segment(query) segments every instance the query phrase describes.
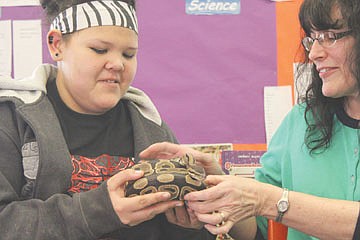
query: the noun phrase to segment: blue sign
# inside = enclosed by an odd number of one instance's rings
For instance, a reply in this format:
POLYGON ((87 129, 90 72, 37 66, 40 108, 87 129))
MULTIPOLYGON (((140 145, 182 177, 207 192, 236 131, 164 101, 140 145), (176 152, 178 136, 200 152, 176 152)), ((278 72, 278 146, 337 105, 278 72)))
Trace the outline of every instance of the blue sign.
POLYGON ((225 14, 239 14, 240 12, 240 0, 186 0, 186 14, 203 15, 225 14))

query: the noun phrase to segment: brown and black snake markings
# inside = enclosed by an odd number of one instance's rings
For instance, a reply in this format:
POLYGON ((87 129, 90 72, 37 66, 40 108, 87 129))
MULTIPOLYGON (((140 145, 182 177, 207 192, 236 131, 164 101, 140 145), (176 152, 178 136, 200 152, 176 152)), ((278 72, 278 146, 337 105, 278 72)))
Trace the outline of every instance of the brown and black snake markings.
POLYGON ((206 187, 203 181, 205 178, 205 172, 203 168, 197 165, 192 155, 187 154, 181 157, 170 159, 143 160, 131 167, 131 169, 144 171, 144 176, 141 178, 127 183, 125 189, 125 196, 130 197, 152 193, 165 191, 171 193, 171 200, 176 199, 183 200, 184 195, 190 192, 205 189, 206 187))

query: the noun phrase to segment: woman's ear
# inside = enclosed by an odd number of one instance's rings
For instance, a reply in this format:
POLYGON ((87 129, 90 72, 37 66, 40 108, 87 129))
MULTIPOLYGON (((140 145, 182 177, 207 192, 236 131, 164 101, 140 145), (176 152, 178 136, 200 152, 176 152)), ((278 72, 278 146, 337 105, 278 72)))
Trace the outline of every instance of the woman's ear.
POLYGON ((50 30, 47 35, 47 40, 48 49, 52 58, 54 61, 58 61, 62 60, 61 49, 60 47, 63 39, 62 36, 61 32, 58 30, 52 29, 54 30, 50 30))

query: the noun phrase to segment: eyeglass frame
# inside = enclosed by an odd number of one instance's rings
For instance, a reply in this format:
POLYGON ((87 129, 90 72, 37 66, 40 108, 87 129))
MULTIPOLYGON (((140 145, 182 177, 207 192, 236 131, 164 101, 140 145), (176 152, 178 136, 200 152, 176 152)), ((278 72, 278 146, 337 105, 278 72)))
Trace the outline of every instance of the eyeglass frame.
MULTIPOLYGON (((319 44, 324 47, 331 47, 335 45, 337 41, 338 40, 342 38, 351 34, 353 30, 349 30, 347 31, 336 33, 332 31, 325 31, 320 33, 318 37, 313 38, 309 36, 304 37, 301 41, 302 44, 304 48, 307 52, 310 52, 315 40, 318 40, 319 44), (334 38, 330 40, 333 41, 330 45, 326 46, 323 45, 325 37, 324 39, 324 37, 326 33, 330 33, 334 35, 334 38), (307 40, 312 43, 311 44, 309 48, 303 42, 307 40)), ((328 39, 330 39, 329 37, 328 39)))

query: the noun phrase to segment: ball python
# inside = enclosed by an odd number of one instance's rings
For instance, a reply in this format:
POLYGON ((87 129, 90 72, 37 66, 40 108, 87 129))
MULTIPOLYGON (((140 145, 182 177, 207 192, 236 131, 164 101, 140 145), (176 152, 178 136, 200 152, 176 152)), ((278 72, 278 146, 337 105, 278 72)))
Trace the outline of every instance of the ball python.
POLYGON ((144 175, 139 179, 127 182, 125 188, 125 196, 130 197, 158 192, 169 192, 171 195, 171 200, 184 200, 184 195, 190 192, 205 189, 206 187, 203 181, 205 178, 205 170, 200 166, 196 165, 196 161, 191 154, 185 154, 184 156, 170 159, 159 159, 141 160, 136 164, 131 167, 131 169, 144 171, 144 175))

